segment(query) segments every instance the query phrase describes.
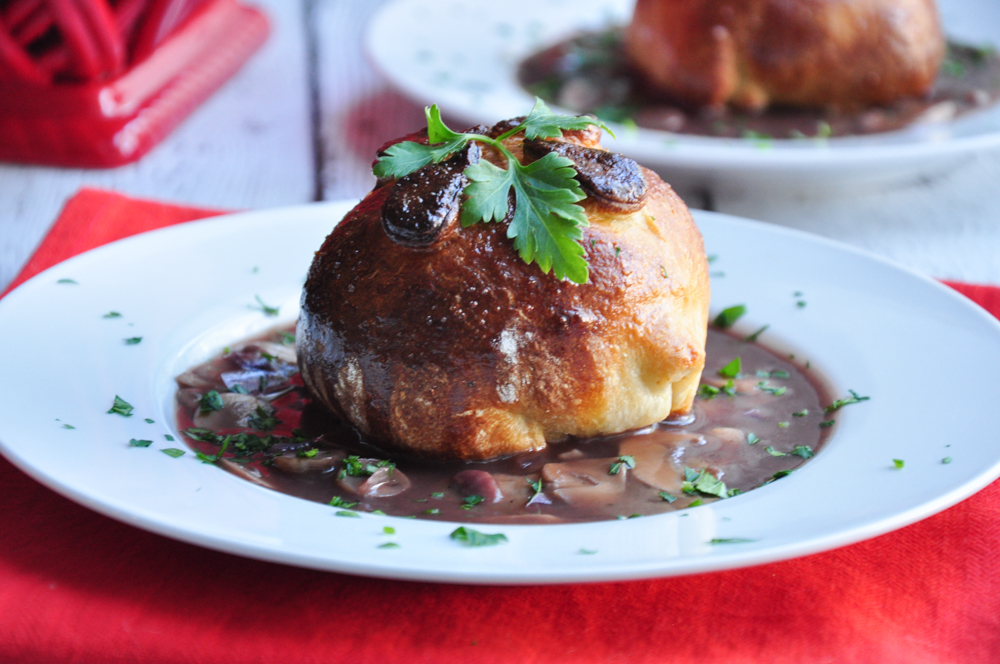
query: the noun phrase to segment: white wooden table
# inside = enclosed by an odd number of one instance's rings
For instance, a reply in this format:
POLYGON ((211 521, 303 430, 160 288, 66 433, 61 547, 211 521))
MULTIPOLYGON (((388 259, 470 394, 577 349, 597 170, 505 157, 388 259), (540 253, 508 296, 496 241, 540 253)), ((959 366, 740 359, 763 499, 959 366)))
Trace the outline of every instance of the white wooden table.
MULTIPOLYGON (((144 197, 223 208, 261 208, 362 196, 374 182, 369 170, 374 150, 386 140, 423 126, 423 110, 394 92, 367 63, 361 47, 365 22, 386 0, 256 0, 272 17, 273 33, 268 43, 233 80, 198 110, 156 150, 134 165, 104 172, 0 165, 0 290, 10 281, 33 251, 67 199, 82 186, 89 185, 144 197)), ((781 197, 729 196, 713 191, 679 191, 689 204, 800 228, 868 249, 931 276, 1000 285, 1000 152, 971 155, 968 163, 941 177, 874 194, 790 194, 781 197)))

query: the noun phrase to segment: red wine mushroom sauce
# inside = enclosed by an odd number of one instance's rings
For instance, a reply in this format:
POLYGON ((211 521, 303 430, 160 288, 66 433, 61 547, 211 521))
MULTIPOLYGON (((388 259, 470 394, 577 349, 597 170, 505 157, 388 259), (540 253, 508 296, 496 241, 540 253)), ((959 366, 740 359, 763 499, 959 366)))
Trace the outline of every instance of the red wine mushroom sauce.
POLYGON ((603 520, 657 514, 728 498, 784 477, 819 451, 833 423, 823 408, 830 403, 812 371, 753 342, 710 328, 707 346, 708 360, 692 415, 683 421, 663 421, 641 430, 589 439, 572 438, 552 443, 544 450, 486 462, 436 462, 396 455, 368 443, 358 431, 312 401, 297 372, 293 328, 271 332, 225 349, 222 354, 178 376, 177 422, 185 440, 201 459, 260 486, 339 508, 426 519, 488 523, 552 523, 603 520))

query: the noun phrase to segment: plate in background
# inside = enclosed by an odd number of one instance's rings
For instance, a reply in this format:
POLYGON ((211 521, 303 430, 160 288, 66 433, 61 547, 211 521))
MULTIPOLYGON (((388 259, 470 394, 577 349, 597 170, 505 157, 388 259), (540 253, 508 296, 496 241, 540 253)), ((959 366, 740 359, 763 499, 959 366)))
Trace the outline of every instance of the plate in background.
MULTIPOLYGON (((472 124, 486 124, 528 113, 534 100, 516 81, 516 68, 524 58, 579 31, 591 31, 628 23, 634 0, 505 0, 501 3, 478 0, 398 0, 384 7, 368 26, 365 46, 376 67, 396 86, 421 104, 437 103, 446 114, 472 124)), ((902 131, 872 136, 835 138, 825 141, 769 140, 763 150, 759 141, 681 135, 649 129, 614 126, 617 140, 605 135, 604 145, 660 172, 674 187, 747 190, 874 188, 938 174, 967 161, 974 150, 1000 149, 1000 105, 951 122, 911 127, 902 131)), ((1000 45, 1000 4, 987 0, 942 0, 939 4, 947 36, 967 43, 1000 45)))

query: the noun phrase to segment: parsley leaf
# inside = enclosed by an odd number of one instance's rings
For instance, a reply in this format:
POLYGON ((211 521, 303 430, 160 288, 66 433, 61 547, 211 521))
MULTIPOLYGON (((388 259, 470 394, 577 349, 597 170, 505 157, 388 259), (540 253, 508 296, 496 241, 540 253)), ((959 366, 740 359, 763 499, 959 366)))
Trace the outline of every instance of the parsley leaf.
POLYGON ((905 466, 905 461, 901 459, 893 459, 893 463, 895 468, 897 469, 901 469, 905 466))
POLYGON ((124 339, 125 345, 137 345, 142 341, 142 337, 132 337, 124 339))
POLYGON ((111 311, 106 314, 105 314, 101 317, 107 319, 121 318, 122 314, 116 311, 111 311))
POLYGON ((506 536, 500 533, 494 534, 486 534, 464 526, 456 529, 450 534, 450 538, 463 544, 470 547, 494 546, 499 544, 508 542, 506 536))
POLYGON ((506 232, 520 256, 527 263, 535 262, 544 273, 553 272, 558 279, 567 278, 576 283, 586 283, 589 278, 589 267, 580 241, 583 236, 581 228, 588 225, 586 214, 577 203, 587 197, 575 178, 576 172, 570 159, 553 153, 524 166, 503 144, 503 140, 521 131, 529 138, 553 138, 561 136, 563 130, 583 129, 588 125, 606 126, 590 117, 556 115, 537 97, 535 106, 523 122, 497 138, 476 134, 459 134, 445 125, 436 105, 426 108, 428 144, 405 141, 389 147, 372 170, 377 177, 403 177, 427 165, 440 162, 473 140, 491 146, 507 161, 504 169, 484 159, 467 167, 464 173, 471 183, 465 188, 460 221, 465 228, 477 223, 499 222, 509 217, 512 197, 515 206, 506 232))
POLYGON ((72 279, 68 278, 62 278, 64 279, 60 279, 55 283, 60 284, 68 284, 79 285, 77 284, 79 283, 72 279))
POLYGON ((774 449, 772 446, 767 446, 765 449, 766 452, 772 456, 779 457, 785 456, 789 456, 788 454, 774 449))
POLYGON ((179 449, 173 448, 164 448, 160 451, 174 458, 178 458, 184 455, 185 451, 179 449))
POLYGON ((557 138, 562 136, 562 130, 583 130, 589 125, 597 125, 614 137, 613 133, 604 123, 585 116, 563 116, 554 114, 540 98, 536 97, 535 105, 523 123, 525 134, 528 139, 541 138, 557 138))
POLYGON ((113 405, 107 414, 118 414, 127 417, 132 417, 133 406, 116 395, 114 399, 113 405))
POLYGON ((757 540, 742 538, 714 538, 709 541, 709 544, 713 545, 726 544, 735 544, 756 542, 757 540))
POLYGON ((814 456, 815 454, 809 446, 801 445, 797 445, 793 450, 791 454, 798 456, 804 459, 808 459, 814 456))
POLYGON ((758 443, 760 439, 757 435, 752 432, 748 432, 747 437, 747 443, 751 445, 758 443))
POLYGON ((661 490, 658 494, 660 498, 668 503, 674 503, 678 498, 669 493, 661 490))
POLYGON ((335 512, 335 516, 343 517, 347 517, 360 518, 360 516, 357 512, 342 510, 335 512))
POLYGON ((387 542, 378 546, 377 548, 382 549, 398 549, 402 547, 399 544, 394 542, 387 542))
POLYGON ((359 502, 350 502, 346 501, 340 496, 335 496, 330 500, 329 505, 334 507, 349 508, 356 506, 359 502))
POLYGON ((149 440, 144 440, 130 439, 129 446, 133 447, 137 447, 146 448, 150 446, 153 441, 149 440))

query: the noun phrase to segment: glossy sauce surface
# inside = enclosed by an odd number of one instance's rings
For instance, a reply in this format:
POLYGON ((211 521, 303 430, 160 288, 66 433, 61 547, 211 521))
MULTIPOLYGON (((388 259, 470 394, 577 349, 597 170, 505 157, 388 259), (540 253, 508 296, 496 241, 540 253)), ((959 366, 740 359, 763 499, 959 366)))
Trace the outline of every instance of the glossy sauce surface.
POLYGON ((758 345, 710 328, 707 348, 708 360, 691 422, 662 422, 642 430, 610 436, 552 442, 543 451, 486 462, 431 462, 399 456, 366 443, 354 428, 340 422, 307 395, 295 366, 293 330, 282 330, 238 344, 178 377, 177 418, 187 443, 206 461, 268 488, 343 509, 383 512, 390 515, 464 522, 509 523, 545 523, 603 520, 655 514, 731 497, 785 476, 820 450, 830 430, 824 408, 829 402, 811 371, 758 345), (739 357, 739 374, 731 379, 733 367, 739 357))
POLYGON ((750 139, 788 138, 799 139, 870 134, 898 130, 914 123, 947 121, 996 104, 1000 99, 1000 56, 992 48, 976 48, 949 42, 948 53, 933 89, 928 97, 905 99, 890 106, 865 109, 854 112, 773 107, 759 114, 745 113, 728 109, 691 110, 643 94, 645 85, 637 79, 626 60, 621 29, 615 28, 603 32, 583 33, 535 54, 521 63, 518 73, 519 80, 526 89, 547 101, 580 114, 589 113, 611 122, 633 122, 638 126, 681 134, 750 139))

